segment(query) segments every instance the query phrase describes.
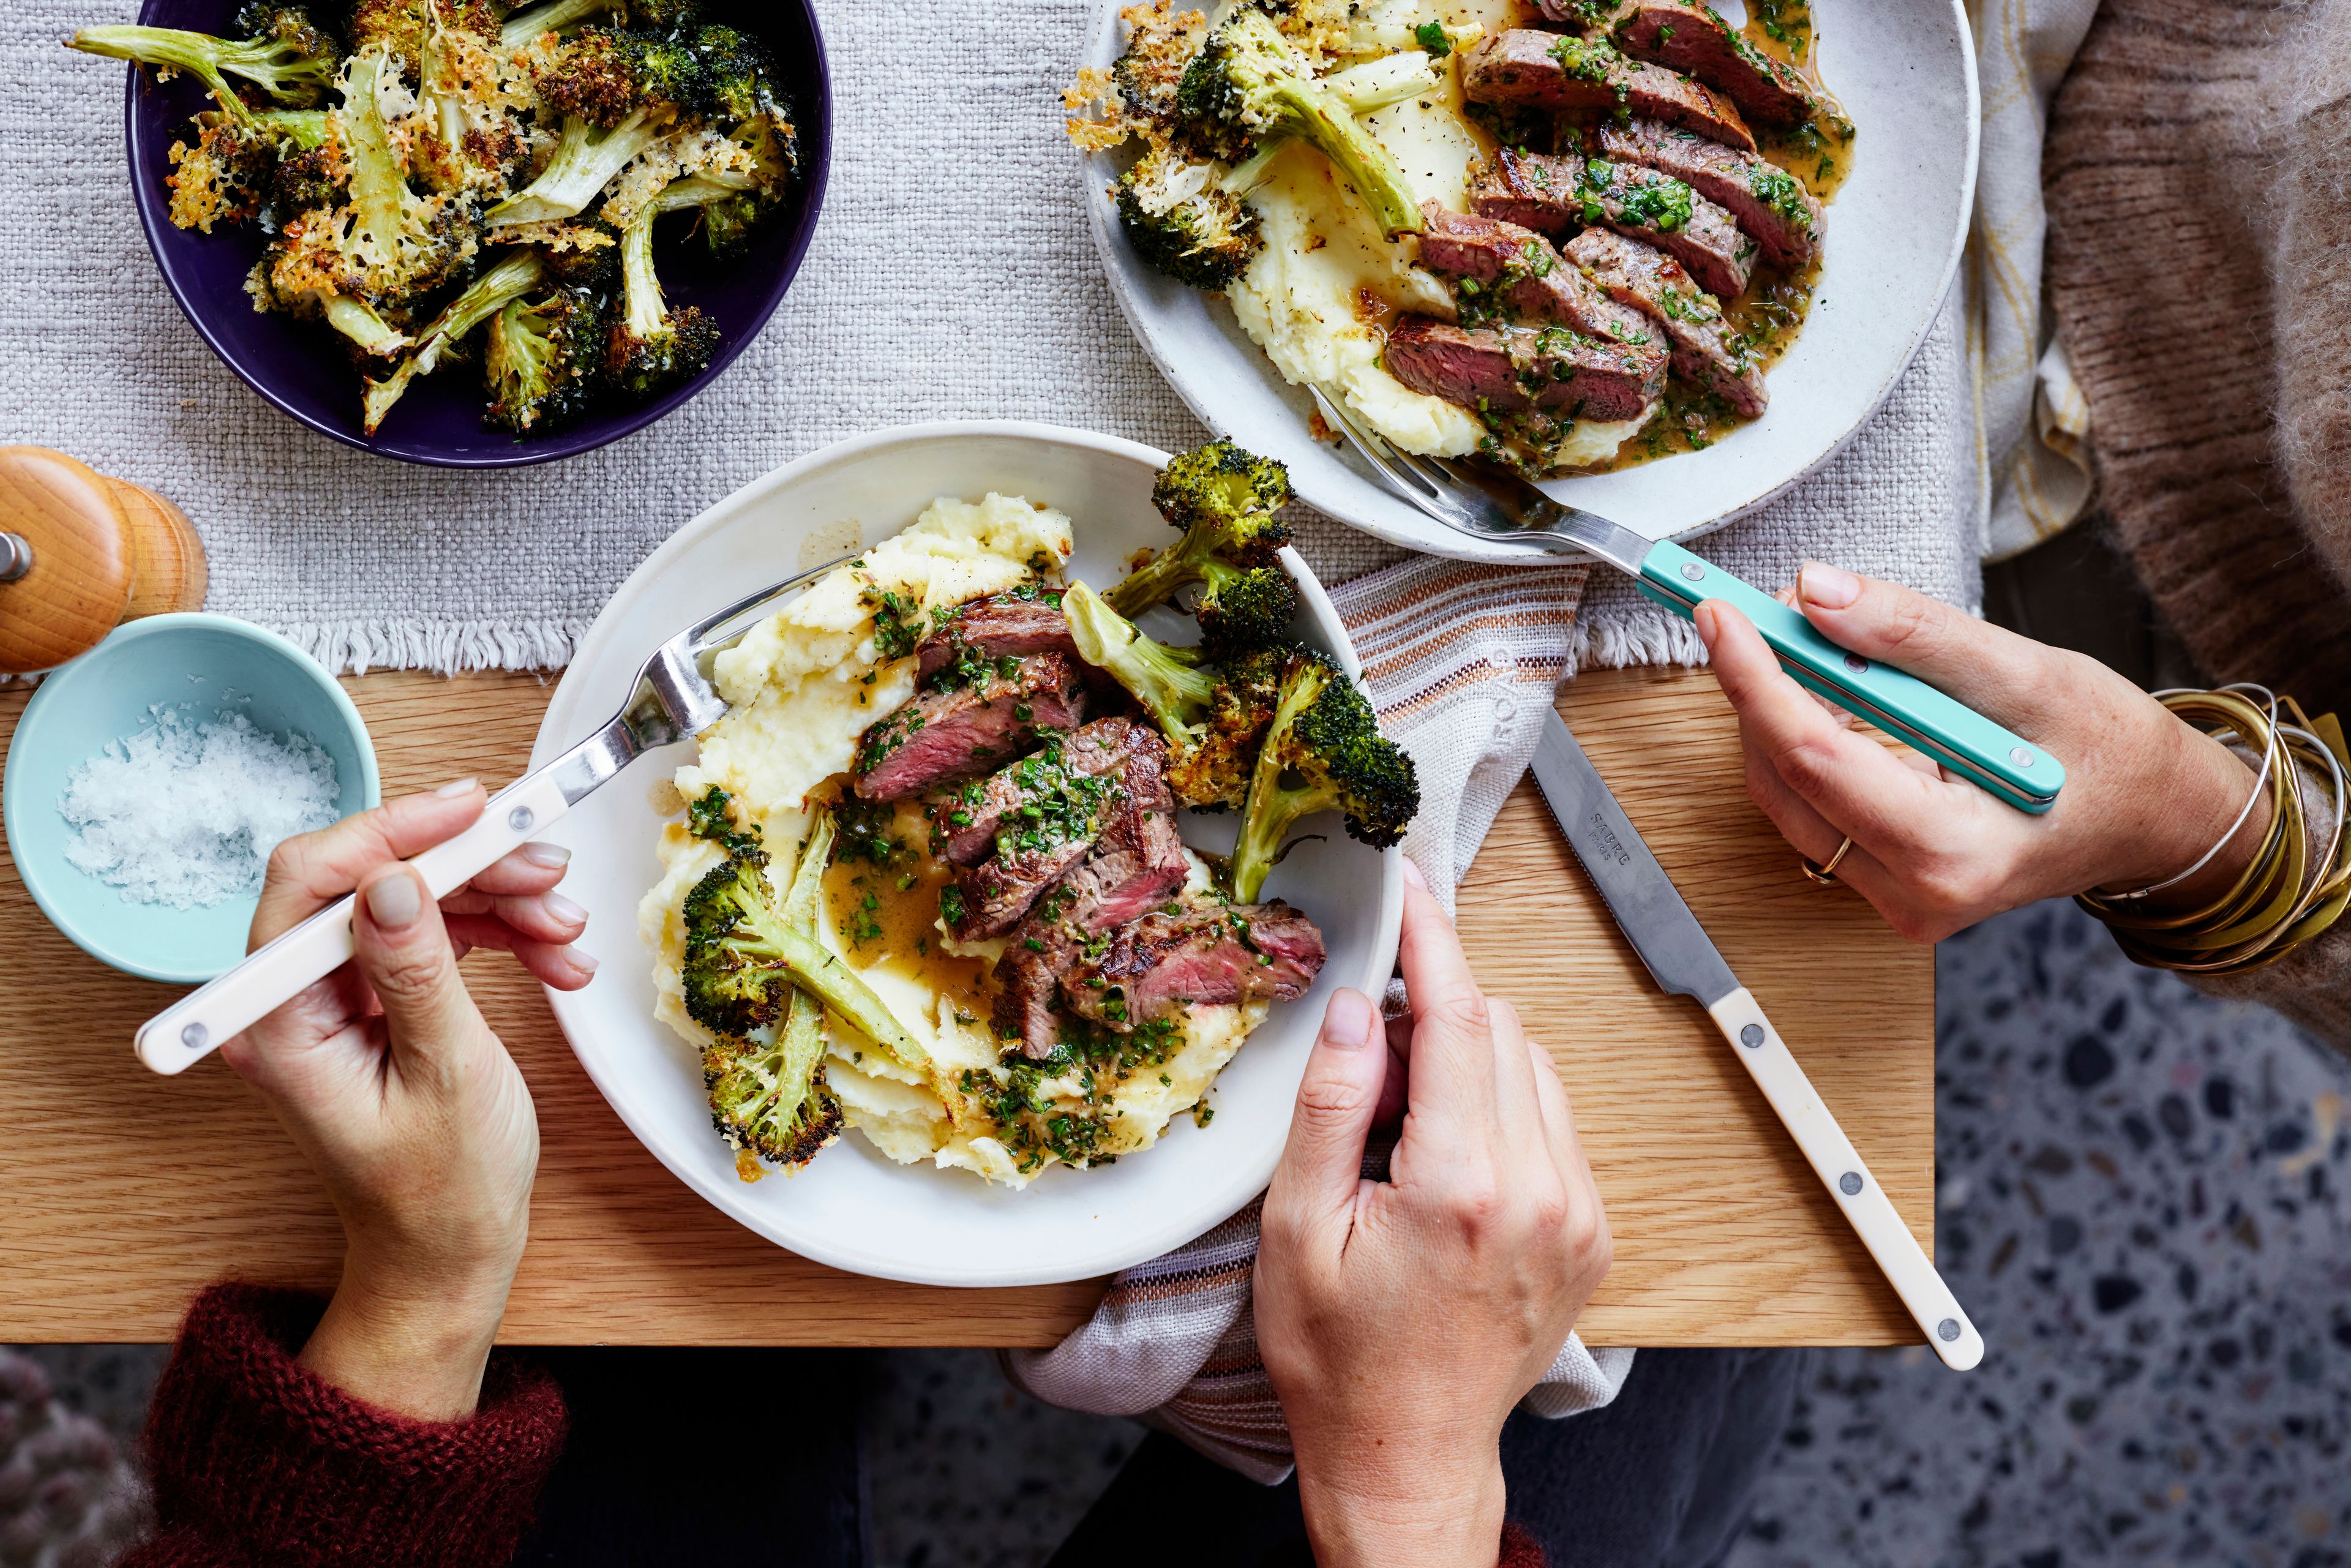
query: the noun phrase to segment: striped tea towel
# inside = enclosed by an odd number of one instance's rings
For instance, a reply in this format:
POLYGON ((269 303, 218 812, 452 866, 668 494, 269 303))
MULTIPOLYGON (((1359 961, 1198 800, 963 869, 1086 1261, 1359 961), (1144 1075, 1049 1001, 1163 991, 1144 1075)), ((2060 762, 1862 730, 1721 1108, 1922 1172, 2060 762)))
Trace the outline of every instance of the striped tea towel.
MULTIPOLYGON (((1421 811, 1403 845, 1449 909, 1455 890, 1508 795, 1528 767, 1556 686, 1568 671, 1588 566, 1495 569, 1419 556, 1338 587, 1331 596, 1353 639, 1384 731, 1413 756, 1424 790, 1421 811)), ((1092 1319, 1050 1352, 1005 1352, 1007 1375, 1036 1396, 1077 1410, 1139 1417, 1242 1474, 1273 1485, 1293 1469, 1289 1433, 1258 1351, 1250 1301, 1261 1205, 1255 1203, 1186 1246, 1117 1275, 1092 1319)), ((1521 1407, 1554 1419, 1612 1402, 1634 1362, 1632 1349, 1589 1350, 1573 1335, 1521 1407)), ((1388 1155, 1384 1147, 1367 1155, 1364 1176, 1384 1180, 1388 1155)))
POLYGON ((2006 559, 2066 528, 2085 510, 2092 490, 2087 450, 2088 408, 2043 305, 2043 254, 2048 223, 2042 182, 2042 154, 2050 102, 2088 31, 2098 0, 1970 0, 1976 28, 1981 109, 1981 151, 1975 212, 1968 249, 1969 337, 1977 382, 1980 466, 1988 500, 1981 549, 1987 561, 2006 559))

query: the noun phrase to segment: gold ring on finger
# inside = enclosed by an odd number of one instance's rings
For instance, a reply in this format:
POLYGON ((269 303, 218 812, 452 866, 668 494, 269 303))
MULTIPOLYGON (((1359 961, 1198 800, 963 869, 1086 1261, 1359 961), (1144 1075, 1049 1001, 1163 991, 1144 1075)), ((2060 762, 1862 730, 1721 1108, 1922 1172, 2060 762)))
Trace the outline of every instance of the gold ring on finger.
POLYGON ((1833 886, 1840 884, 1835 872, 1855 846, 1855 840, 1848 833, 1826 863, 1816 863, 1809 857, 1799 854, 1803 873, 1812 881, 1824 886, 1833 886))

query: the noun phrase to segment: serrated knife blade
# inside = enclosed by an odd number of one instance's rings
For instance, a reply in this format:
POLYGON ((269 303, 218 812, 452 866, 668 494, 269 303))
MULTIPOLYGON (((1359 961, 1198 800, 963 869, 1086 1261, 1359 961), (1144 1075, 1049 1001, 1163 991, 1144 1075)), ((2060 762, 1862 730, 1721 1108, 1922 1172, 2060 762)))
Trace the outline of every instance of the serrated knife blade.
POLYGON ((1534 779, 1564 837, 1627 940, 1661 989, 1698 1000, 1754 1080, 1941 1360, 1956 1370, 1972 1369, 1985 1353, 1982 1339, 1754 998, 1738 980, 1560 715, 1548 713, 1531 766, 1534 779))

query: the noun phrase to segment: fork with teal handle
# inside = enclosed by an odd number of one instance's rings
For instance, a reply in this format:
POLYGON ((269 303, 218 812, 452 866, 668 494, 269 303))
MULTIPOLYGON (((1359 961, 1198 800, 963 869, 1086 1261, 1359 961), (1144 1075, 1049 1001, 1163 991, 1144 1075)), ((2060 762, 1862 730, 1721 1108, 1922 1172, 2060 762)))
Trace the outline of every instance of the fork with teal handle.
POLYGON ((1342 433, 1402 497, 1443 525, 1471 537, 1531 544, 1557 553, 1588 553, 1632 576, 1642 594, 1692 620, 1699 604, 1709 598, 1731 604, 1750 621, 1795 681, 1936 760, 1944 768, 2022 811, 2038 815, 2052 809, 2064 782, 2064 769, 2054 758, 1938 690, 1900 671, 1850 653, 1821 635, 1800 612, 1670 541, 1655 541, 1590 513, 1559 503, 1531 484, 1496 468, 1400 452, 1347 412, 1340 400, 1315 387, 1312 392, 1327 423, 1342 433))

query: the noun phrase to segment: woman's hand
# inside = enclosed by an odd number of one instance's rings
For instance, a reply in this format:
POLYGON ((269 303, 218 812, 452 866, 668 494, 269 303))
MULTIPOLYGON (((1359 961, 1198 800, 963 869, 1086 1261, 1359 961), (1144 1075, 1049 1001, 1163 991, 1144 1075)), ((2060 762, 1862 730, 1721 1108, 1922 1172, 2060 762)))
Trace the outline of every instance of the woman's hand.
POLYGON ((585 912, 555 892, 569 855, 555 845, 525 845, 437 905, 403 861, 471 826, 487 803, 483 789, 471 779, 400 800, 279 845, 272 854, 249 941, 256 948, 356 889, 355 959, 222 1047, 221 1055, 266 1099, 329 1189, 349 1240, 340 1285, 301 1359, 328 1381, 367 1403, 424 1420, 469 1415, 524 1245, 538 1142, 532 1100, 519 1072, 466 992, 456 964, 471 946, 506 947, 546 984, 570 990, 588 984, 595 963, 568 946, 584 930, 585 912))
MULTIPOLYGON (((1740 715, 1750 795, 1800 853, 1824 863, 1849 833, 1855 844, 1835 872, 1909 939, 1934 942, 1994 914, 2036 901, 2099 888, 2124 893, 2178 876, 2227 834, 2254 788, 2253 771, 2229 750, 2177 718, 2134 685, 2091 658, 2025 639, 1898 586, 1808 562, 1791 601, 1831 642, 1916 675, 2044 748, 2068 770, 2056 806, 2038 818, 2016 810, 1915 754, 1898 758, 1787 677, 1750 622, 1720 601, 1700 604, 1696 622, 1726 693, 1740 715)), ((2226 891, 2253 855, 2269 821, 2264 803, 2197 876, 2154 897, 2151 908, 2193 909, 2226 891)))
POLYGON ((1305 1516, 1320 1564, 1493 1568, 1504 1514, 1498 1436, 1511 1408, 1550 1367, 1612 1259, 1606 1223, 1562 1086, 1546 1052, 1527 1039, 1513 1008, 1479 992, 1453 927, 1417 873, 1409 866, 1401 963, 1415 1014, 1391 1035, 1368 999, 1346 988, 1333 996, 1301 1085, 1287 1147, 1267 1196, 1254 1291, 1259 1343, 1294 1439, 1305 1516), (1407 1107, 1387 1184, 1359 1178, 1365 1141, 1384 1100, 1407 1107))

